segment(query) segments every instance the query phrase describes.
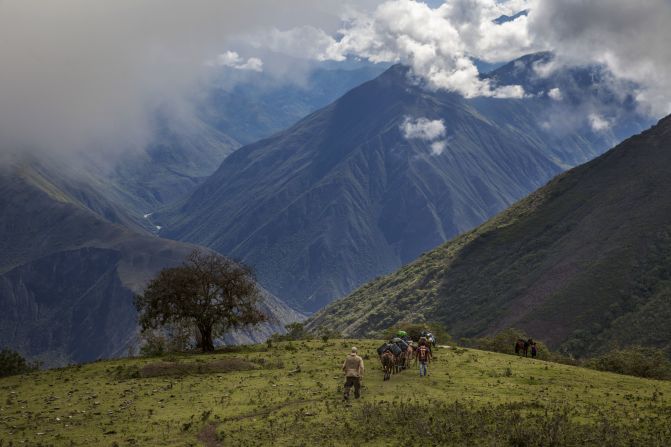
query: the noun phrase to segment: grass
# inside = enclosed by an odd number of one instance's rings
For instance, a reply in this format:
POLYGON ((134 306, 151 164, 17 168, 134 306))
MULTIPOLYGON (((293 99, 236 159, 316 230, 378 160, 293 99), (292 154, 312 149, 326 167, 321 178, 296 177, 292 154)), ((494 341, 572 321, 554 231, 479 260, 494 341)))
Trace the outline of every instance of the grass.
POLYGON ((415 371, 406 371, 383 383, 375 352, 380 341, 371 340, 319 342, 283 342, 206 355, 179 355, 164 359, 126 359, 94 363, 0 379, 0 446, 67 446, 118 446, 339 445, 353 445, 353 436, 364 445, 411 445, 418 433, 426 433, 424 445, 669 445, 671 441, 671 382, 649 380, 471 349, 438 349, 428 378, 420 379, 415 371), (340 364, 352 344, 359 346, 361 354, 369 356, 362 400, 342 402, 340 364))

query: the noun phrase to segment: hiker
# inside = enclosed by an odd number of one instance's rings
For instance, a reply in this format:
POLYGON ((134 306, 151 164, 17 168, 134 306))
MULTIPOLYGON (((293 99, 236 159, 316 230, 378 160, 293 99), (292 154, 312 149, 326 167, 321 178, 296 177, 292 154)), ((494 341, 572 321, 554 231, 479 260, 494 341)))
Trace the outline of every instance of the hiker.
POLYGON ((357 400, 360 396, 361 381, 364 373, 364 366, 363 359, 357 355, 357 347, 352 347, 351 352, 347 357, 343 364, 342 369, 345 373, 346 379, 344 390, 344 400, 349 399, 349 393, 351 388, 354 387, 354 395, 357 400))
POLYGON ((421 336, 419 340, 419 344, 421 345, 422 343, 428 348, 431 353, 432 349, 432 346, 425 336, 421 336))
POLYGON ((427 376, 428 374, 428 365, 431 360, 432 356, 431 350, 427 343, 425 338, 422 337, 420 340, 419 345, 415 352, 415 361, 419 363, 419 367, 420 377, 427 376))
POLYGON ((537 354, 537 347, 535 342, 532 342, 531 347, 531 356, 532 358, 536 358, 537 354))

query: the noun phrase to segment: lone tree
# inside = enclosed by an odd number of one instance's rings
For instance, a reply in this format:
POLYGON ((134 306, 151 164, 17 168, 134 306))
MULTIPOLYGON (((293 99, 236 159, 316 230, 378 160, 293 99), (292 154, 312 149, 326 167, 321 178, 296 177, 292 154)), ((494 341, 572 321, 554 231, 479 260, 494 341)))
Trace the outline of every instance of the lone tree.
POLYGON ((214 351, 214 338, 233 328, 256 324, 266 320, 266 316, 258 310, 257 303, 260 299, 260 293, 255 281, 253 273, 249 267, 217 255, 194 250, 188 257, 185 263, 178 267, 164 269, 150 282, 142 295, 135 296, 135 305, 140 315, 139 321, 143 332, 152 329, 174 324, 188 324, 196 328, 199 334, 198 345, 203 352, 214 351))

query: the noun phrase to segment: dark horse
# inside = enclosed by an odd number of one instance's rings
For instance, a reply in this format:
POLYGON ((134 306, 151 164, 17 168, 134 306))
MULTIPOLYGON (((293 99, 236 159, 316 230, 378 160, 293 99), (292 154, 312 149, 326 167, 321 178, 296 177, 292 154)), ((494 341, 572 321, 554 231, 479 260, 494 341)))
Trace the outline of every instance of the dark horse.
POLYGON ((515 354, 522 356, 522 352, 526 358, 527 357, 529 348, 533 342, 532 338, 527 340, 519 339, 515 342, 514 348, 515 350, 515 354))
POLYGON ((395 357, 393 353, 387 350, 381 356, 381 362, 383 367, 384 375, 384 379, 385 381, 390 379, 395 367, 396 361, 395 357))

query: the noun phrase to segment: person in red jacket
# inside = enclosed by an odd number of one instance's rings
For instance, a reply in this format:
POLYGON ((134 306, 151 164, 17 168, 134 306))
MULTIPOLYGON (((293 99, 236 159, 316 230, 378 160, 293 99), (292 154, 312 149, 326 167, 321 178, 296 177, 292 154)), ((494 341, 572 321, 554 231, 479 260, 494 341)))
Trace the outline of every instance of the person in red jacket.
POLYGON ((422 338, 419 343, 419 345, 415 352, 415 361, 419 363, 419 369, 420 377, 427 376, 428 374, 428 365, 431 361, 432 355, 431 351, 426 341, 426 339, 422 338))

